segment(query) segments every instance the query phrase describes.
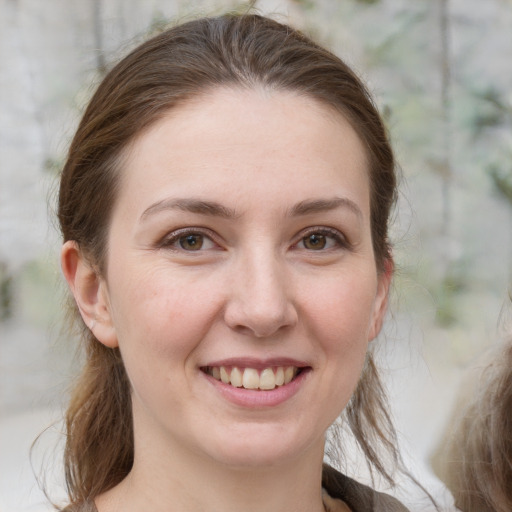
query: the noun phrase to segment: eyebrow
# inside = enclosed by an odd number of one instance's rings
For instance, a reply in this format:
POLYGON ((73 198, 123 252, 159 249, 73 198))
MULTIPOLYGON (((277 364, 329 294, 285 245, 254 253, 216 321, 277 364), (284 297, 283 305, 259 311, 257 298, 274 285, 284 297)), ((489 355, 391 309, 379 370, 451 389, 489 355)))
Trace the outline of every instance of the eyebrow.
POLYGON ((333 210, 339 208, 347 208, 357 215, 357 217, 362 218, 363 216, 362 211, 356 203, 345 197, 335 197, 331 199, 318 199, 301 201, 292 208, 290 212, 290 216, 298 216, 324 212, 333 210))
MULTIPOLYGON (((165 199, 157 202, 148 207, 141 215, 141 220, 160 212, 170 210, 179 210, 192 213, 209 216, 218 217, 226 219, 234 219, 240 216, 236 211, 216 202, 191 198, 182 198, 178 199, 165 199)), ((338 208, 347 208, 357 215, 356 216, 362 219, 363 215, 361 210, 356 203, 345 197, 335 197, 330 199, 319 199, 305 200, 298 203, 289 210, 288 215, 293 217, 324 212, 334 210, 338 208)))
POLYGON ((171 210, 179 210, 203 215, 219 217, 228 219, 232 219, 238 217, 237 213, 232 209, 226 207, 216 202, 196 199, 164 199, 153 204, 144 211, 141 216, 141 220, 143 220, 149 216, 162 211, 171 210))

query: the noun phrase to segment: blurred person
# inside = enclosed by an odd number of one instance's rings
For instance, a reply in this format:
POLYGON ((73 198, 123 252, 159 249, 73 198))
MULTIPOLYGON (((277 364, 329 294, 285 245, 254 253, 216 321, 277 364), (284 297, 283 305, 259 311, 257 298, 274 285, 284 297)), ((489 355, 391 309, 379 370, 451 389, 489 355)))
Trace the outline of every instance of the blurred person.
POLYGON ((486 352, 467 372, 462 382, 458 396, 443 436, 432 457, 433 467, 437 475, 447 486, 454 496, 456 505, 462 512, 510 512, 512 508, 512 339, 486 352))

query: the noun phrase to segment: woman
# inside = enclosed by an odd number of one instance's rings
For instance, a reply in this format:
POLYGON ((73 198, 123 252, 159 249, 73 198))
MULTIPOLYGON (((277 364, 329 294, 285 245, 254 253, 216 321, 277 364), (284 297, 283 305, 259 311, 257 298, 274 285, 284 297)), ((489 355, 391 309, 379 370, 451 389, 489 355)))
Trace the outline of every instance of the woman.
POLYGON ((230 16, 193 21, 164 32, 133 51, 108 74, 90 102, 73 141, 61 180, 58 212, 63 235, 62 266, 82 322, 87 359, 67 413, 66 476, 72 510, 105 512, 150 510, 381 511, 406 510, 395 499, 376 492, 323 465, 325 431, 342 412, 371 465, 391 482, 393 478, 377 454, 380 445, 397 461, 394 433, 368 345, 382 329, 393 266, 387 234, 388 219, 395 195, 394 161, 383 124, 363 85, 342 61, 289 27, 256 15, 230 16))

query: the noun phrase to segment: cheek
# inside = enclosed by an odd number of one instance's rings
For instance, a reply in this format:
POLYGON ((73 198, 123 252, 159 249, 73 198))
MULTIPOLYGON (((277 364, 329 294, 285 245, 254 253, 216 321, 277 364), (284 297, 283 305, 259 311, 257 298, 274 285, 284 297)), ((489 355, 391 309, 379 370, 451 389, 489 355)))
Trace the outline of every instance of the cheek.
POLYGON ((153 357, 158 359, 164 356, 173 360, 183 359, 201 340, 213 320, 217 306, 216 302, 209 292, 212 288, 211 284, 203 281, 201 285, 195 284, 188 279, 184 282, 178 275, 154 267, 146 272, 122 274, 131 276, 117 282, 116 293, 112 299, 112 314, 121 349, 128 357, 128 350, 135 352, 137 356, 145 358, 153 357))
POLYGON ((372 322, 376 289, 376 283, 371 277, 371 273, 362 273, 359 277, 356 272, 346 276, 340 275, 325 281, 322 286, 315 286, 311 287, 308 294, 307 309, 311 327, 316 330, 317 337, 325 344, 325 348, 331 351, 365 350, 367 345, 369 332, 372 322))
POLYGON ((120 349, 133 392, 140 404, 152 404, 156 409, 166 404, 178 410, 179 402, 176 398, 176 391, 186 392, 187 380, 182 377, 192 367, 188 364, 191 355, 200 344, 204 336, 211 314, 211 304, 204 300, 205 294, 200 291, 196 294, 190 292, 191 286, 179 286, 175 279, 169 279, 165 273, 151 272, 139 276, 132 274, 129 278, 117 283, 116 293, 112 298, 112 312, 120 349))
POLYGON ((332 280, 323 287, 323 291, 311 295, 310 323, 311 327, 310 337, 317 340, 321 349, 321 363, 325 369, 323 383, 325 400, 324 405, 326 413, 325 420, 325 429, 331 424, 347 405, 358 384, 365 361, 368 348, 370 328, 375 297, 375 289, 373 280, 367 278, 366 280, 348 276, 346 279, 332 280))

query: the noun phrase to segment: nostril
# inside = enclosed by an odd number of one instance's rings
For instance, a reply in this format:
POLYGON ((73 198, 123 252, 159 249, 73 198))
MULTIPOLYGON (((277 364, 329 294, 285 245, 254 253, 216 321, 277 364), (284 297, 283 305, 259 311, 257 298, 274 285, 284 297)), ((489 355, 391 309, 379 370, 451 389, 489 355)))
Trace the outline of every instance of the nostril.
POLYGON ((296 324, 298 316, 294 308, 290 303, 280 304, 274 304, 272 308, 260 307, 254 304, 240 304, 232 303, 228 307, 225 313, 225 321, 230 328, 241 334, 253 336, 257 338, 267 338, 291 327, 296 324))
POLYGON ((270 338, 277 335, 285 330, 289 327, 287 324, 279 323, 277 326, 276 324, 268 325, 268 323, 258 322, 254 322, 249 325, 244 325, 240 324, 230 327, 238 333, 249 336, 259 339, 270 338))

